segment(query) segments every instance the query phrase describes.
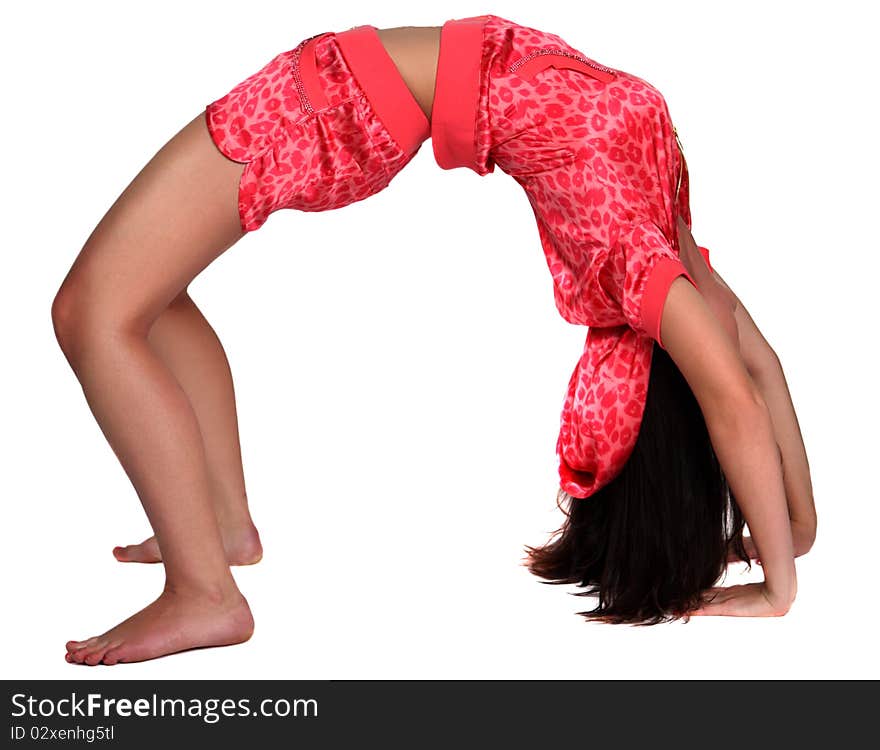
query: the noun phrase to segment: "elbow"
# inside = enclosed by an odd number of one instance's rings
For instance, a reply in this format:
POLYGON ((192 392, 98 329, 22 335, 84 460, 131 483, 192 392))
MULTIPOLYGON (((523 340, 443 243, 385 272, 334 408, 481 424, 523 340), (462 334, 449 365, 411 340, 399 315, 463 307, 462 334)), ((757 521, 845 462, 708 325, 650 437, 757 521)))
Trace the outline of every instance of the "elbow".
POLYGON ((747 378, 745 382, 734 389, 729 390, 718 397, 714 405, 705 416, 707 423, 728 430, 732 430, 740 435, 752 433, 767 423, 772 431, 772 425, 768 406, 758 386, 752 378, 747 378))
POLYGON ((750 376, 755 382, 760 383, 766 382, 772 377, 782 371, 781 363, 774 349, 768 344, 764 343, 755 351, 743 352, 743 358, 750 376))
POLYGON ((817 521, 815 511, 806 518, 791 518, 791 524, 795 557, 799 557, 808 553, 812 548, 815 542, 817 530, 817 521))

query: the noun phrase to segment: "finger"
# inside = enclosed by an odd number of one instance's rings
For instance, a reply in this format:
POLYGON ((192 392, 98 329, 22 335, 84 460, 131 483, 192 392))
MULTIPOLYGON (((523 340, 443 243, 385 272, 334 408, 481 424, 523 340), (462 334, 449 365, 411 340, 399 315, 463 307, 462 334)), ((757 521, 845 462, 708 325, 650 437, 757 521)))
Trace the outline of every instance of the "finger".
POLYGON ((712 610, 728 599, 724 587, 713 587, 703 592, 702 602, 694 613, 697 614, 711 614, 712 610))
POLYGON ((724 615, 727 610, 727 600, 733 596, 731 589, 735 587, 718 587, 716 586, 709 589, 704 592, 704 603, 690 613, 694 615, 701 616, 724 615))
POLYGON ((712 602, 705 604, 689 613, 690 615, 701 616, 707 616, 720 615, 724 614, 723 603, 715 602, 712 602))

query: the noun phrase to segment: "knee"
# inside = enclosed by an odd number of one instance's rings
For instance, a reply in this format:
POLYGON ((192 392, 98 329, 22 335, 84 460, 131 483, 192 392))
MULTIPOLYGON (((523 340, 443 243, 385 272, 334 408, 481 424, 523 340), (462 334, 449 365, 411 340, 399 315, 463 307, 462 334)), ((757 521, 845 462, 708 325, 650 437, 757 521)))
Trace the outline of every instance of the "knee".
MULTIPOLYGON (((52 302, 51 319, 56 338, 67 359, 74 368, 85 353, 121 340, 127 336, 146 339, 157 316, 136 301, 122 295, 88 274, 69 275, 58 290, 52 302)), ((186 289, 168 307, 181 307, 192 303, 186 289)))
POLYGON ((88 315, 86 294, 81 285, 75 282, 65 281, 58 290, 52 302, 51 309, 51 319, 56 339, 65 355, 72 364, 78 349, 80 349, 87 332, 89 319, 88 315))
POLYGON ((84 355, 109 342, 120 340, 117 334, 132 328, 125 322, 130 319, 122 314, 118 307, 102 297, 99 289, 82 279, 69 278, 64 281, 54 297, 51 307, 51 318, 56 340, 70 364, 75 370, 84 355))

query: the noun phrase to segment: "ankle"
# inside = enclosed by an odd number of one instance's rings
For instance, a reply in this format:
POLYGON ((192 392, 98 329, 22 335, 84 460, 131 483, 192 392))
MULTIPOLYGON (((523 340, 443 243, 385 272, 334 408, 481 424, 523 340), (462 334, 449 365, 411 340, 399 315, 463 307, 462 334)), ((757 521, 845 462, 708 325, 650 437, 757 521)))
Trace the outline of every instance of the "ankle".
POLYGON ((167 580, 163 589, 163 596, 176 599, 195 599, 202 600, 215 605, 222 605, 244 599, 234 580, 230 574, 229 578, 215 581, 195 581, 167 580))
POLYGON ((219 526, 223 531, 235 533, 242 532, 250 532, 255 531, 255 526, 247 508, 241 509, 218 508, 216 512, 219 526))

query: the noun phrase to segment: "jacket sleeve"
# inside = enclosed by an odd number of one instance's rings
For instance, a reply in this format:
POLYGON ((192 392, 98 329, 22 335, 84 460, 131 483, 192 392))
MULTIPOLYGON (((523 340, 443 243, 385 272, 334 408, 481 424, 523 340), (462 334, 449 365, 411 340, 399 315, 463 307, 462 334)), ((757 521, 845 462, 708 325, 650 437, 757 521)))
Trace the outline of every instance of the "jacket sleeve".
POLYGON ((612 287, 627 323, 638 333, 653 338, 664 349, 660 336, 660 326, 664 304, 670 287, 675 278, 683 276, 698 289, 697 284, 687 271, 674 248, 654 221, 646 220, 624 229, 613 244, 608 260, 617 283, 612 287))
POLYGON ((658 226, 651 221, 644 221, 612 231, 607 254, 596 254, 584 287, 592 303, 590 308, 595 316, 596 300, 606 299, 618 324, 590 327, 583 353, 571 376, 561 416, 557 448, 561 488, 573 497, 584 498, 592 495, 611 481, 619 473, 635 446, 646 401, 654 342, 663 347, 660 337, 662 311, 671 282, 681 275, 697 286, 658 226))

